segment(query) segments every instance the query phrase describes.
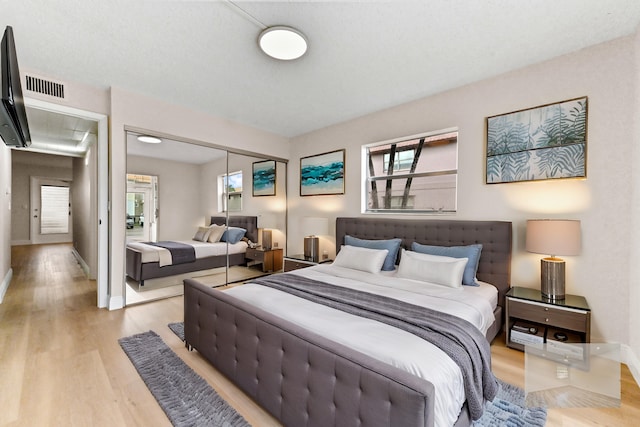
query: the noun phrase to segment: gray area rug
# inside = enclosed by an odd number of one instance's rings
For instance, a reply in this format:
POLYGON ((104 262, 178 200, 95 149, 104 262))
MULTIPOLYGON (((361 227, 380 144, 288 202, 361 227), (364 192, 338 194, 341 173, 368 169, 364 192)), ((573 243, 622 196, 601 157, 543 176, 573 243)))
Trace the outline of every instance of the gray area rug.
POLYGON ((204 379, 197 374, 174 353, 155 332, 150 331, 120 339, 119 343, 134 365, 151 392, 174 426, 250 427, 250 424, 223 399, 215 391, 204 379))
POLYGON ((520 388, 498 380, 500 387, 498 393, 492 402, 488 402, 485 406, 485 410, 482 417, 473 423, 473 427, 541 427, 545 425, 547 416, 547 409, 540 407, 527 407, 524 390, 520 388))
POLYGON ((182 322, 174 322, 176 323, 172 323, 168 324, 168 326, 180 339, 180 340, 184 342, 185 340, 184 327, 184 323, 182 322))

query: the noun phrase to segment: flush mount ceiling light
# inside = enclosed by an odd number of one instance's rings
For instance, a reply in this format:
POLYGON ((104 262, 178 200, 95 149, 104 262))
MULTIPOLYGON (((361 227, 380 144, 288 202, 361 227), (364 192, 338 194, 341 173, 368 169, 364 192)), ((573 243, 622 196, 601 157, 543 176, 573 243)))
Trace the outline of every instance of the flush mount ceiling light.
POLYGON ((161 139, 153 136, 145 135, 140 135, 136 137, 138 141, 146 143, 155 144, 161 143, 162 141, 161 139))
POLYGON ((275 26, 267 28, 261 32, 258 40, 260 48, 268 55, 276 59, 283 60, 293 60, 299 58, 304 55, 307 50, 307 41, 304 35, 296 29, 286 26, 275 26))

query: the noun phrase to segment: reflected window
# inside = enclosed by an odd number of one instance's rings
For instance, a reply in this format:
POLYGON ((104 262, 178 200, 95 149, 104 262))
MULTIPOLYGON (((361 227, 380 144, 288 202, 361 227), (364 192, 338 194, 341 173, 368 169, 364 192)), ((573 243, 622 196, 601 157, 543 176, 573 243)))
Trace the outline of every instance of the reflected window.
POLYGON ((219 176, 219 185, 221 197, 220 210, 222 212, 236 212, 242 210, 242 205, 243 175, 242 171, 230 172, 232 173, 224 174, 219 176))

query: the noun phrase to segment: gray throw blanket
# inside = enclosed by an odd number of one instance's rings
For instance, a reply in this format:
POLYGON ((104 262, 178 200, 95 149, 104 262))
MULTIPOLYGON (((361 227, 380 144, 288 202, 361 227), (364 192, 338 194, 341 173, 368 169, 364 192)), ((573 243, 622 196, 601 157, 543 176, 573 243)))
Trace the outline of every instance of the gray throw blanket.
POLYGON ((172 258, 172 264, 180 264, 193 262, 196 260, 195 253, 195 248, 191 245, 186 244, 178 242, 170 241, 161 241, 157 242, 143 242, 146 244, 164 248, 170 251, 172 258))
POLYGON ((473 420, 479 419, 483 413, 484 402, 493 400, 498 390, 498 384, 491 370, 491 359, 490 346, 486 339, 477 328, 468 322, 455 316, 390 298, 356 290, 333 285, 289 273, 254 279, 250 282, 276 289, 352 314, 382 322, 409 332, 435 345, 446 353, 461 368, 468 407, 473 420))

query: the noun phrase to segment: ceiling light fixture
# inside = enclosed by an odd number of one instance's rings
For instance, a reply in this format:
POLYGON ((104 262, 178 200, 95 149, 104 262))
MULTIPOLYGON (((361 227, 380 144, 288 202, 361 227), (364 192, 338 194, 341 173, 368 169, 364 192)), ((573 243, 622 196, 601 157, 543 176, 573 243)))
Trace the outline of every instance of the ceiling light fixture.
POLYGON ((276 59, 283 60, 291 60, 298 59, 306 53, 308 46, 306 38, 301 32, 291 27, 285 26, 273 26, 265 29, 260 33, 258 41, 261 49, 268 55, 276 59))
POLYGON ((136 137, 138 141, 146 143, 155 144, 161 143, 162 141, 161 139, 153 136, 147 135, 140 135, 136 137))

